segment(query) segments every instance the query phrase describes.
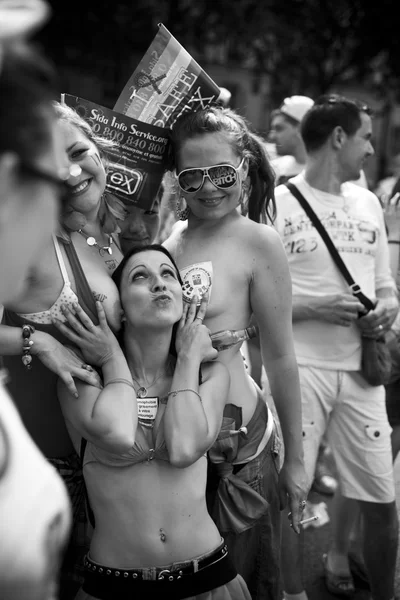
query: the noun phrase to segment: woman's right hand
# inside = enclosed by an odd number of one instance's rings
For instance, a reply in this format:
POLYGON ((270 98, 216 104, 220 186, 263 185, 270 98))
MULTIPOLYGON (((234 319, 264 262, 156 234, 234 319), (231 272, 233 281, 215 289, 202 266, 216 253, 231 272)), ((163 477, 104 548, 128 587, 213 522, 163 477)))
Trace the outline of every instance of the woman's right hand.
POLYGON ((99 320, 99 324, 95 325, 85 312, 78 304, 73 304, 74 312, 68 307, 62 307, 63 313, 67 320, 66 324, 57 319, 53 319, 54 324, 64 336, 80 349, 85 360, 91 365, 101 367, 113 356, 117 353, 122 353, 121 348, 115 336, 108 325, 105 313, 101 302, 97 301, 96 306, 99 320))
POLYGON ((101 388, 102 386, 99 375, 93 370, 89 371, 76 354, 71 351, 50 335, 40 331, 36 331, 33 337, 34 344, 31 348, 31 354, 38 358, 46 367, 57 375, 64 383, 72 395, 78 397, 77 389, 74 380, 76 378, 92 386, 101 388))
POLYGON ((207 308, 208 302, 208 294, 204 294, 200 305, 197 311, 197 301, 198 299, 196 295, 192 297, 190 304, 184 302, 182 318, 179 323, 176 338, 176 350, 178 355, 189 356, 197 353, 199 358, 200 362, 206 362, 214 360, 218 355, 218 351, 213 348, 209 329, 203 323, 207 308))

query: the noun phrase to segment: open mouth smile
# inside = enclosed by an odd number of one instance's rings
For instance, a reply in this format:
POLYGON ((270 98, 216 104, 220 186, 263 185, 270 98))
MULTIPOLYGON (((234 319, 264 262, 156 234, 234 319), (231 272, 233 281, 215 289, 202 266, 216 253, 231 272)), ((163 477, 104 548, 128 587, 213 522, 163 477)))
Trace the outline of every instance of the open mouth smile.
POLYGON ((70 187, 70 194, 73 195, 78 195, 84 192, 88 188, 91 183, 92 179, 87 179, 78 184, 74 186, 70 187))
POLYGON ((199 201, 203 204, 207 206, 215 206, 219 204, 223 199, 223 197, 219 197, 215 198, 208 198, 210 199, 204 198, 199 198, 199 201))

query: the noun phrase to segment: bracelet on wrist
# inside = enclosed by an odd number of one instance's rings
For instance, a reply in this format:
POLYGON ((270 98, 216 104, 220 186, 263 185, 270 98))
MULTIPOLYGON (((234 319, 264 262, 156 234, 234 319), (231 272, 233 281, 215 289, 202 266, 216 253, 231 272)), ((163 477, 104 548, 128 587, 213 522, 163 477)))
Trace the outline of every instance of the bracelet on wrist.
POLYGON ((400 240, 396 240, 390 239, 388 241, 389 244, 399 244, 400 246, 400 240))
POLYGON ((168 398, 171 394, 174 398, 178 393, 186 392, 190 392, 196 395, 199 399, 202 404, 202 399, 199 393, 194 390, 195 389, 187 388, 183 388, 185 389, 180 389, 172 391, 171 391, 167 394, 168 398))
POLYGON ((22 355, 21 359, 23 364, 28 371, 32 368, 32 360, 31 349, 34 343, 30 338, 35 331, 35 329, 32 325, 24 324, 22 327, 22 334, 23 340, 22 355))

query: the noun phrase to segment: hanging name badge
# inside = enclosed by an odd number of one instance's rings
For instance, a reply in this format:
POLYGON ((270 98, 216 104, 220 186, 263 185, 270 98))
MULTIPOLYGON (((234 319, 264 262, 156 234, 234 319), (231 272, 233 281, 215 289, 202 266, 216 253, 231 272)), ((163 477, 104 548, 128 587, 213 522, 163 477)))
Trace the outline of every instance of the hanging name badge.
POLYGON ((198 297, 198 305, 200 305, 202 296, 208 291, 209 297, 209 301, 211 296, 213 269, 211 260, 206 262, 198 263, 189 266, 179 271, 183 281, 182 293, 183 291, 183 300, 189 304, 195 293, 198 297))
POLYGON ((137 400, 138 414, 139 423, 146 427, 152 428, 157 414, 159 402, 159 397, 153 397, 139 398, 138 396, 137 400))

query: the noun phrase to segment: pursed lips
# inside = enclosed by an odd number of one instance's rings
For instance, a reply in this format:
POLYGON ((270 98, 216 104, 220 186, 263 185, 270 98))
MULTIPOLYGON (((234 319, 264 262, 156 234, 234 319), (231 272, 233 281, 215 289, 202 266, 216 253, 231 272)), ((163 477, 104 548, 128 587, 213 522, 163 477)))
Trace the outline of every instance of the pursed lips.
POLYGON ((165 294, 159 294, 154 297, 154 301, 163 300, 171 300, 171 297, 169 295, 165 294))

